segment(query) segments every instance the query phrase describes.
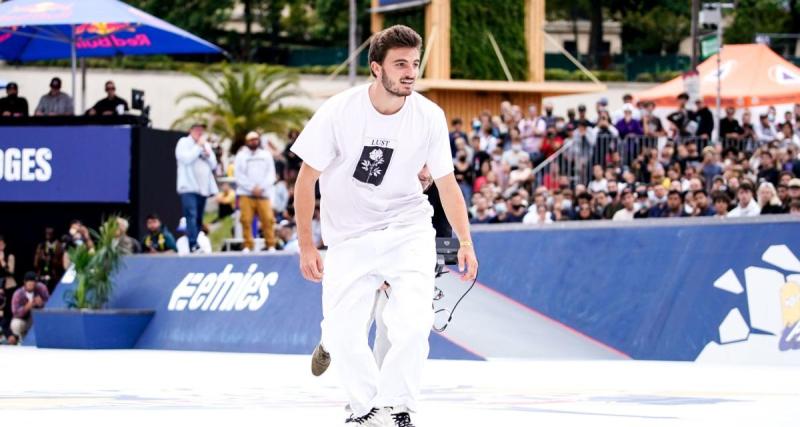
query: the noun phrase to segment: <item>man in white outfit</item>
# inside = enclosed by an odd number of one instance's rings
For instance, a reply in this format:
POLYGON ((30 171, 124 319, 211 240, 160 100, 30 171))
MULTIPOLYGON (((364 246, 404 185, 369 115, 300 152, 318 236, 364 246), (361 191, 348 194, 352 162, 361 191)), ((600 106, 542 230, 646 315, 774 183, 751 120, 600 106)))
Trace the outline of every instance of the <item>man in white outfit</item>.
POLYGON ((275 219, 271 202, 274 198, 274 188, 276 176, 274 159, 268 150, 262 148, 260 136, 257 132, 251 131, 246 136, 245 146, 241 147, 235 157, 235 168, 236 192, 239 201, 240 219, 243 228, 244 242, 244 247, 249 250, 254 250, 254 244, 252 227, 254 215, 258 217, 267 248, 272 251, 276 249, 275 224, 275 219))
POLYGON ((406 26, 394 26, 374 35, 369 53, 370 69, 376 79, 373 83, 348 90, 325 101, 290 149, 304 160, 295 188, 295 204, 302 274, 306 279, 323 283, 323 306, 322 339, 338 370, 353 412, 346 425, 383 426, 412 426, 410 415, 416 408, 422 366, 428 354, 428 337, 433 318, 430 300, 433 293, 436 256, 434 230, 431 224, 432 208, 423 194, 417 174, 426 164, 438 188, 446 215, 462 244, 457 256, 464 280, 473 280, 477 271, 477 262, 470 237, 466 206, 454 176, 447 125, 443 110, 412 90, 420 62, 421 37, 406 26), (385 280, 391 285, 391 294, 381 314, 391 346, 379 368, 368 344, 365 329, 371 317, 376 291, 385 280), (315 202, 314 189, 318 178, 320 182, 323 239, 329 247, 324 264, 313 242, 311 225, 315 202))

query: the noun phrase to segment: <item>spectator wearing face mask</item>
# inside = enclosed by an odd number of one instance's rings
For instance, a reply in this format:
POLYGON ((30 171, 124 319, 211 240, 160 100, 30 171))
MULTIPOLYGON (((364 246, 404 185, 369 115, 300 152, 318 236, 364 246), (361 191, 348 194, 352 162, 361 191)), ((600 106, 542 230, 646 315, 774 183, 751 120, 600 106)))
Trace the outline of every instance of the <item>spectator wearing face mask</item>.
POLYGON ((460 150, 456 153, 456 157, 454 163, 454 174, 457 182, 461 190, 465 200, 470 200, 472 196, 473 186, 474 181, 471 168, 466 151, 460 150))
POLYGON ((507 214, 504 222, 511 223, 521 222, 526 214, 526 210, 527 206, 523 202, 523 200, 519 193, 513 193, 508 200, 507 205, 507 214))
POLYGON ((591 207, 591 203, 593 199, 592 196, 587 193, 583 193, 578 196, 578 200, 576 208, 575 220, 580 221, 593 220, 597 220, 601 217, 595 213, 591 207))
POLYGON ((710 201, 707 192, 703 189, 697 189, 692 192, 693 198, 693 209, 691 215, 697 217, 714 216, 716 213, 714 207, 710 206, 710 201))
POLYGON ((490 222, 493 216, 489 206, 488 201, 485 197, 481 196, 476 199, 474 205, 475 207, 474 212, 470 219, 470 224, 486 224, 490 222))

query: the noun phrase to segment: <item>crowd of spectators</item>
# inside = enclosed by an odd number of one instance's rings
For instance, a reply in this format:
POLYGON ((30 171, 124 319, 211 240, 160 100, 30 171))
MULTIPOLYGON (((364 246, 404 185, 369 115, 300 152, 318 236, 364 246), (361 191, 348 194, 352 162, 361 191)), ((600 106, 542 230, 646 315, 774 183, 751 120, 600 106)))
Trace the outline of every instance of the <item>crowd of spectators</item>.
MULTIPOLYGON (((590 113, 584 104, 568 110, 565 118, 555 115, 553 105, 545 103, 541 115, 535 105, 523 109, 504 101, 497 116, 485 111, 466 125, 460 118, 453 119, 450 140, 456 178, 469 206, 470 221, 475 224, 520 223, 539 225, 562 221, 608 220, 627 221, 643 218, 696 217, 728 218, 790 213, 800 216, 800 104, 780 118, 772 106, 753 123, 750 111, 728 108, 719 123, 721 137, 715 138, 713 117, 701 99, 688 109, 688 95, 678 96, 679 109, 659 118, 652 103, 636 103, 626 94, 621 109, 609 112, 607 99, 601 99, 590 113), (586 177, 559 170, 551 160, 562 152, 586 152, 593 161, 586 177), (552 173, 536 173, 548 167, 552 173)), ((176 145, 178 172, 177 191, 183 205, 183 215, 173 234, 156 213, 148 216, 143 234, 138 240, 128 235, 129 222, 119 217, 117 241, 123 253, 211 253, 209 230, 234 217, 233 237, 245 251, 257 250, 256 239, 263 241, 262 249, 298 252, 293 205, 293 187, 302 162, 290 149, 299 132, 291 130, 283 147, 257 132, 249 132, 241 149, 226 156, 219 142, 210 143, 204 125, 196 123, 176 145), (217 209, 215 220, 205 224, 205 204, 210 198, 217 209)), ((21 286, 16 282, 15 258, 0 235, 0 308, 2 312, 0 342, 15 344, 30 326, 30 310, 42 306, 69 265, 68 249, 80 245, 94 246, 89 229, 76 219, 59 239, 55 228, 47 227, 34 253, 34 271, 25 272, 21 286)), ((72 104, 67 94, 60 93, 60 81, 55 77, 36 109, 37 114, 56 114, 72 104)), ((106 82, 107 95, 86 114, 120 114, 128 108, 126 102, 116 97, 113 82, 106 82)), ((17 85, 12 83, 7 86, 8 97, 0 99, 0 115, 27 115, 27 101, 17 96, 17 85)), ((315 245, 323 248, 318 205, 312 223, 315 245)))
POLYGON ((800 214, 800 138, 796 135, 800 121, 800 104, 778 119, 774 106, 752 123, 750 111, 728 108, 720 124, 722 138, 714 138, 714 117, 702 100, 695 101, 693 109, 688 108, 688 94, 678 96, 679 108, 662 118, 658 116, 652 103, 633 103, 633 96, 625 95, 621 109, 609 112, 606 98, 598 101, 591 116, 584 104, 567 111, 566 117, 555 116, 552 104, 544 104, 544 112, 540 115, 536 106, 529 106, 525 115, 519 106, 504 102, 500 107, 500 115, 493 116, 487 111, 474 118, 466 130, 462 119, 453 118, 450 139, 457 180, 470 206, 472 223, 514 223, 540 224, 572 220, 631 220, 639 218, 686 217, 690 216, 733 217, 789 213, 800 214), (581 151, 594 161, 587 180, 579 174, 558 174, 557 163, 546 160, 558 151, 562 152, 581 151), (542 170, 556 171, 552 173, 536 173, 542 170))

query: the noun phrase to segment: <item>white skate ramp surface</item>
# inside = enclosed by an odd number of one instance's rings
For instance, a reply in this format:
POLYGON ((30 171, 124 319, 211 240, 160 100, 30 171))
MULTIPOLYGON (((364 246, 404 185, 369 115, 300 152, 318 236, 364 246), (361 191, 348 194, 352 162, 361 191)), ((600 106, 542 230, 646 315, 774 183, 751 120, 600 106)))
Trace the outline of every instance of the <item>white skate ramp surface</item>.
MULTIPOLYGON (((22 420, 27 426, 79 425, 88 426, 198 427, 279 426, 343 426, 345 402, 333 371, 315 379, 310 373, 308 356, 156 351, 74 351, 0 347, 0 361, 7 369, 0 383, 0 412, 6 425, 22 420)), ((414 420, 418 427, 465 426, 683 426, 796 425, 800 368, 627 361, 564 361, 494 360, 484 362, 435 360, 427 364, 420 412, 414 420)))

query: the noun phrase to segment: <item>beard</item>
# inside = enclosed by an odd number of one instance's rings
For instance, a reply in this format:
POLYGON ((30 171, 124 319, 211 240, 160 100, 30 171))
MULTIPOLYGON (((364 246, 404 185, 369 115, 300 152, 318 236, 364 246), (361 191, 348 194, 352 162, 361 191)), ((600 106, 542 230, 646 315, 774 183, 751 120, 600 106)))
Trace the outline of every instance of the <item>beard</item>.
POLYGON ((403 88, 399 80, 397 82, 393 82, 384 72, 381 76, 381 83, 385 90, 389 93, 395 96, 400 97, 405 97, 410 95, 413 90, 413 87, 408 89, 403 88))

